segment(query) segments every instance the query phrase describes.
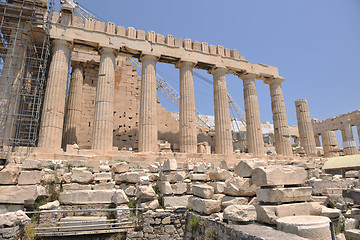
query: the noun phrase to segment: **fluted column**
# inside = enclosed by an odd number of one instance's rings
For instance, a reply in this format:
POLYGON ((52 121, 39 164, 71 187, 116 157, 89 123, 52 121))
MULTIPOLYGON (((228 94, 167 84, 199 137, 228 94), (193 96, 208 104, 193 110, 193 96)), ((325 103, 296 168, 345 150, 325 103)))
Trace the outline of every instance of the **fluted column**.
POLYGON ((288 122, 286 112, 283 94, 281 83, 282 79, 274 79, 269 82, 270 88, 271 102, 273 117, 274 130, 275 142, 275 147, 277 154, 285 156, 291 156, 293 155, 291 143, 288 126, 288 122))
POLYGON ((233 147, 231 127, 231 123, 229 107, 228 93, 227 91, 226 76, 225 76, 227 69, 225 68, 215 68, 212 72, 213 76, 214 98, 215 127, 215 152, 218 154, 233 154, 233 147))
POLYGON ((180 134, 180 152, 189 153, 197 153, 197 138, 196 121, 195 98, 194 90, 193 73, 193 69, 194 63, 188 62, 179 62, 178 66, 180 70, 180 112, 179 116, 180 134))
POLYGON ((310 116, 308 104, 306 99, 301 99, 295 101, 296 110, 298 126, 300 141, 300 146, 303 147, 307 156, 316 156, 316 146, 313 129, 311 118, 310 116))
POLYGON ((97 84, 95 102, 95 108, 93 129, 92 136, 92 149, 107 150, 111 150, 113 145, 113 110, 114 92, 115 70, 115 58, 114 49, 105 47, 100 49, 101 56, 100 59, 99 71, 97 84))
POLYGON ((339 156, 338 150, 338 146, 335 132, 333 131, 326 131, 322 133, 321 132, 322 141, 323 145, 324 157, 334 157, 339 156))
POLYGON ((73 65, 72 69, 70 85, 68 96, 68 101, 67 106, 65 123, 64 132, 64 145, 69 144, 77 143, 77 139, 80 128, 81 118, 81 109, 82 97, 83 75, 83 67, 80 62, 73 65))
POLYGON ((63 126, 64 119, 65 101, 66 94, 69 63, 69 57, 70 51, 68 42, 63 40, 53 40, 53 53, 52 60, 50 65, 49 72, 42 113, 42 117, 39 136, 38 147, 47 148, 55 148, 60 149, 61 145, 63 126))
POLYGON ((255 82, 255 76, 248 75, 243 77, 242 77, 244 89, 244 100, 246 120, 246 132, 247 136, 248 152, 257 155, 265 155, 264 140, 263 142, 262 128, 259 109, 258 100, 255 82))
POLYGON ((357 147, 356 143, 354 140, 354 138, 352 128, 350 122, 346 122, 344 126, 344 129, 340 130, 342 131, 343 145, 344 155, 352 155, 357 154, 359 153, 357 147))
POLYGON ((140 58, 142 65, 142 75, 141 84, 140 103, 139 126, 139 135, 138 146, 139 152, 157 152, 157 109, 156 86, 156 64, 157 60, 156 56, 150 55, 145 55, 140 58))

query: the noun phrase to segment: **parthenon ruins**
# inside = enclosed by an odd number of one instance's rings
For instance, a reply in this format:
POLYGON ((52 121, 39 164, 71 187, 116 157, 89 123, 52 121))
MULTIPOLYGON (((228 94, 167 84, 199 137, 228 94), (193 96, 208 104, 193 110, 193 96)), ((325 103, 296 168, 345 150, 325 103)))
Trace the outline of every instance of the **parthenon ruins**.
POLYGON ((0 239, 16 239, 21 235, 27 239, 84 236, 103 235, 104 239, 168 239, 333 239, 360 239, 360 193, 359 182, 360 158, 357 138, 352 129, 355 125, 360 138, 360 109, 324 120, 318 120, 319 113, 311 111, 312 98, 300 98, 287 108, 296 110, 297 125, 289 126, 282 84, 284 80, 277 67, 248 61, 238 50, 189 39, 117 25, 112 22, 104 22, 73 0, 61 0, 58 13, 53 0, 0 0, 0 193, 0 239), (213 115, 202 115, 194 105, 197 95, 196 76, 212 84, 213 115), (259 103, 264 94, 259 92, 259 81, 266 84, 269 109, 271 104, 272 121, 261 122, 259 103), (161 77, 157 69, 160 63, 171 65, 177 76, 175 89, 161 77), (243 95, 244 114, 229 93, 228 78, 236 78, 234 84, 243 95), (156 93, 163 93, 180 110, 171 112, 156 93), (337 139, 337 130, 341 130, 342 142, 337 139), (200 75, 197 70, 204 70, 208 77, 200 75))

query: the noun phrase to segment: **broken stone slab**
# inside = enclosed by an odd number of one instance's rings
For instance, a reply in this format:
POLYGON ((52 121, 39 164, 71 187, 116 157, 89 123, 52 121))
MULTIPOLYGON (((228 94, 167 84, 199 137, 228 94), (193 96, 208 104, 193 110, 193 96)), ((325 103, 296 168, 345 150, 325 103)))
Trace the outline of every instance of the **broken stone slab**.
POLYGON ((209 182, 205 183, 213 187, 214 189, 214 193, 216 194, 220 193, 224 193, 225 186, 225 182, 209 182))
POLYGON ((36 170, 32 171, 22 171, 19 176, 18 183, 18 185, 34 185, 39 184, 42 179, 42 175, 40 171, 36 170))
POLYGON ((205 199, 194 196, 191 196, 188 201, 188 206, 193 210, 200 213, 209 215, 216 212, 220 212, 221 210, 221 201, 219 200, 205 199))
POLYGON ((10 227, 18 225, 25 225, 26 223, 31 221, 31 219, 21 210, 19 210, 15 212, 9 212, 4 214, 0 214, 0 224, 1 228, 8 227, 10 227))
POLYGON ((256 192, 257 199, 261 202, 268 203, 278 203, 291 202, 310 201, 312 197, 311 195, 312 193, 312 188, 310 187, 294 187, 290 188, 277 188, 261 189, 257 189, 256 192))
POLYGON ((348 178, 359 178, 359 171, 355 170, 351 170, 353 171, 348 171, 345 173, 345 177, 348 178))
POLYGON ((127 173, 117 174, 115 176, 115 180, 116 184, 119 184, 124 182, 133 183, 140 183, 140 174, 137 172, 125 172, 127 173))
POLYGON ((322 206, 321 216, 323 216, 327 217, 331 219, 337 219, 339 218, 341 214, 341 210, 332 208, 327 208, 329 207, 322 206))
POLYGON ((77 190, 75 191, 65 191, 60 193, 59 201, 63 204, 92 204, 96 203, 103 204, 108 204, 112 203, 112 198, 115 192, 115 190, 77 190))
POLYGON ((177 169, 177 161, 174 159, 169 159, 165 161, 164 161, 162 169, 164 171, 176 171, 177 169))
POLYGON ((160 182, 159 184, 158 182, 159 189, 161 194, 164 195, 172 195, 173 193, 171 185, 169 182, 160 182))
POLYGON ((67 184, 63 184, 62 186, 64 191, 79 190, 91 190, 91 185, 87 184, 71 183, 67 184))
POLYGON ((159 204, 158 200, 150 200, 152 201, 143 202, 140 204, 140 208, 144 208, 144 210, 154 210, 158 208, 159 208, 159 204))
POLYGON ((125 190, 126 195, 131 196, 136 196, 136 187, 132 185, 125 185, 123 188, 124 192, 125 190))
POLYGON ((203 198, 208 199, 212 199, 212 198, 214 194, 214 189, 213 187, 206 184, 195 184, 197 185, 193 185, 192 188, 193 195, 203 198))
POLYGON ((317 240, 321 239, 322 240, 331 240, 331 234, 329 225, 330 219, 326 217, 320 216, 309 216, 303 215, 301 216, 292 216, 282 217, 277 219, 277 229, 284 232, 295 234, 302 237, 309 239, 317 240))
POLYGON ((10 164, 0 171, 0 184, 3 185, 13 184, 17 184, 20 172, 20 167, 16 165, 10 165, 10 164))
POLYGON ((125 193, 122 189, 118 189, 114 191, 113 195, 111 200, 113 200, 111 201, 117 205, 124 204, 129 202, 128 198, 125 193))
POLYGON ((0 186, 0 192, 3 194, 0 194, 0 203, 9 204, 24 204, 26 200, 27 203, 32 203, 36 200, 38 196, 44 196, 46 195, 46 191, 44 187, 43 186, 29 185, 25 185, 21 186, 0 186))
POLYGON ((345 230, 345 234, 346 240, 356 240, 360 239, 360 229, 348 229, 350 230, 345 230))
POLYGON ((182 196, 165 196, 164 199, 164 206, 166 207, 170 207, 174 208, 179 207, 187 207, 188 205, 188 201, 191 196, 192 195, 184 195, 182 196))
POLYGON ((267 165, 266 162, 253 160, 241 160, 236 166, 235 165, 234 172, 237 176, 242 177, 250 177, 254 169, 261 166, 265 166, 267 165))
POLYGON ((119 163, 115 164, 112 167, 112 171, 115 173, 124 173, 129 171, 129 169, 130 165, 124 162, 119 163))
POLYGON ((345 218, 344 227, 345 230, 355 229, 359 228, 359 220, 354 218, 345 218))
POLYGON ((300 185, 305 183, 307 177, 307 173, 305 169, 301 167, 288 167, 272 166, 266 167, 268 168, 263 167, 259 167, 253 170, 252 175, 252 179, 254 184, 258 186, 267 186, 288 185, 300 185))
POLYGON ((71 180, 72 182, 83 183, 93 183, 91 182, 95 179, 94 178, 93 174, 89 171, 86 170, 86 168, 73 168, 72 171, 71 180))
POLYGON ((225 186, 224 193, 228 195, 235 196, 255 196, 257 187, 258 186, 254 185, 251 178, 234 177, 225 181, 225 186))
POLYGON ((207 171, 207 167, 206 163, 198 163, 194 165, 193 172, 196 173, 205 173, 207 171))
POLYGON ((222 209, 224 209, 229 206, 234 205, 247 205, 248 203, 248 199, 244 197, 238 197, 228 196, 224 196, 221 200, 221 205, 222 209))
POLYGON ((350 179, 340 179, 328 180, 316 179, 314 180, 310 180, 309 182, 309 186, 311 186, 313 190, 312 193, 314 195, 323 195, 327 193, 327 189, 330 188, 336 188, 347 189, 352 187, 350 186, 354 186, 354 182, 350 179))
POLYGON ((150 184, 150 180, 149 176, 140 176, 140 184, 143 185, 149 185, 150 184))
POLYGON ((246 222, 255 221, 257 218, 257 216, 255 208, 253 205, 230 205, 224 209, 223 218, 234 222, 246 222))
POLYGON ((152 199, 156 198, 156 194, 152 187, 150 186, 139 186, 137 189, 136 195, 137 199, 148 200, 154 200, 152 199))
POLYGON ((42 165, 41 161, 28 159, 25 159, 22 163, 22 169, 27 170, 41 170, 42 166, 40 165, 42 165))
POLYGON ((39 207, 40 210, 52 210, 56 209, 60 206, 60 202, 57 200, 56 200, 52 202, 49 202, 39 207))
POLYGON ((109 172, 103 172, 99 173, 95 173, 94 176, 94 180, 100 182, 104 182, 111 181, 112 179, 112 174, 109 172))
POLYGON ((223 169, 217 168, 210 171, 209 172, 209 176, 210 180, 217 181, 225 181, 230 178, 232 177, 232 175, 230 171, 223 169))
POLYGON ((115 182, 102 182, 97 184, 96 183, 93 187, 93 190, 110 190, 115 188, 115 182))
POLYGON ((195 181, 205 181, 209 180, 208 174, 204 173, 191 173, 193 174, 189 174, 189 176, 190 180, 195 181))
POLYGON ((171 184, 171 187, 173 194, 178 195, 182 195, 186 193, 187 189, 187 185, 186 183, 178 182, 179 183, 171 184))
POLYGON ((292 216, 305 215, 314 215, 319 216, 321 213, 322 208, 321 207, 318 203, 313 203, 309 202, 307 203, 297 203, 277 205, 266 205, 256 204, 255 206, 257 213, 257 221, 269 224, 276 224, 276 219, 280 217, 292 216))

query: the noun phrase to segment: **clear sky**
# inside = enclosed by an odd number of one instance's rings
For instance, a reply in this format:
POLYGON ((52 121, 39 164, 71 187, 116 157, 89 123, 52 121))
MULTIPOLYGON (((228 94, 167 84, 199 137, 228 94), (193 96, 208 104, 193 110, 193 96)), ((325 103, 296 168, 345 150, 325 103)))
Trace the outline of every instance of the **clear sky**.
MULTIPOLYGON (((280 75, 284 77, 283 89, 289 125, 297 125, 294 101, 298 99, 307 98, 312 118, 325 119, 359 109, 360 71, 360 0, 236 0, 224 0, 220 1, 208 0, 183 0, 179 1, 163 0, 77 0, 80 4, 108 21, 127 27, 131 26, 136 29, 151 30, 164 35, 171 34, 175 37, 186 38, 215 45, 220 45, 230 49, 238 49, 240 54, 252 63, 262 63, 278 67, 280 75)), ((212 87, 200 79, 195 78, 196 107, 203 114, 213 115, 213 104, 212 87)), ((272 120, 269 86, 258 80, 256 80, 261 118, 262 122, 272 120)), ((228 90, 240 107, 244 110, 242 81, 235 76, 227 75, 228 90)), ((178 84, 179 72, 174 66, 160 63, 157 66, 158 73, 175 88, 179 88, 178 84)), ((164 106, 170 111, 178 110, 159 95, 164 106)), ((205 71, 196 70, 202 75, 212 79, 205 71)))

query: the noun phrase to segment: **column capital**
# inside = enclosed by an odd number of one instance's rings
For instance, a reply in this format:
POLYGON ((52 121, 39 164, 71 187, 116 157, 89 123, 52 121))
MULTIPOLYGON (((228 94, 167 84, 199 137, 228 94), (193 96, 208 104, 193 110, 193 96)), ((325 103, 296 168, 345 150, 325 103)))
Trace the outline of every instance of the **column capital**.
POLYGON ((278 78, 273 78, 265 80, 264 83, 269 85, 274 84, 281 84, 285 79, 282 77, 276 77, 278 78))
POLYGON ((53 44, 52 48, 54 49, 55 46, 64 46, 68 48, 70 50, 74 49, 73 48, 73 42, 72 40, 58 39, 52 39, 52 44, 53 44))
POLYGON ((85 68, 84 67, 85 62, 75 61, 71 61, 71 67, 85 68))
POLYGON ((228 70, 225 66, 216 66, 212 68, 207 72, 210 74, 216 74, 220 73, 222 74, 226 74, 228 70))
POLYGON ((242 74, 238 76, 238 77, 244 81, 251 80, 255 80, 257 76, 258 75, 247 73, 243 74, 242 74))
POLYGON ((108 54, 106 53, 110 54, 110 53, 114 54, 115 57, 118 53, 117 49, 109 47, 103 46, 104 47, 100 47, 99 50, 100 54, 108 54))
POLYGON ((180 59, 175 65, 175 68, 180 68, 187 65, 187 66, 191 66, 193 68, 197 63, 196 61, 188 60, 184 60, 180 59))
POLYGON ((142 53, 139 58, 140 63, 141 62, 145 60, 152 60, 157 62, 160 57, 160 55, 153 54, 143 53, 142 53))

